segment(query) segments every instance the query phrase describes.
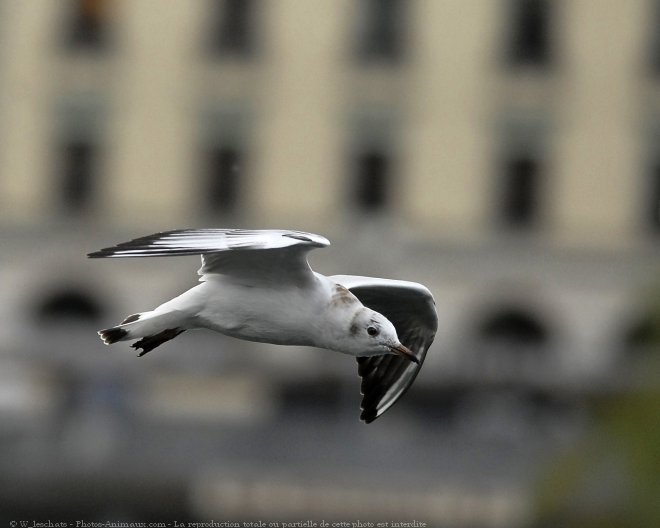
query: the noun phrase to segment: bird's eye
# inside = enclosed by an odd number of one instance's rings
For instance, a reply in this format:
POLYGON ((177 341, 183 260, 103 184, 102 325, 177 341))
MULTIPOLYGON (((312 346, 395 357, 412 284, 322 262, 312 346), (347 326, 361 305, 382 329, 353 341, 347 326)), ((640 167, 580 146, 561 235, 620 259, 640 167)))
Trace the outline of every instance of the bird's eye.
POLYGON ((379 332, 377 328, 372 326, 367 327, 367 331, 368 335, 373 337, 374 336, 378 335, 379 332))

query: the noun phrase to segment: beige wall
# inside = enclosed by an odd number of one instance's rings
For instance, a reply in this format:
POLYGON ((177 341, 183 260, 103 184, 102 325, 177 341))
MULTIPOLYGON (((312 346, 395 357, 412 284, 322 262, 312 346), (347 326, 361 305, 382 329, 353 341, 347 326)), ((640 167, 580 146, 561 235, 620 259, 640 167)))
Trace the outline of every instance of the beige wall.
POLYGON ((109 193, 106 205, 109 216, 123 222, 135 217, 139 223, 160 223, 171 227, 176 219, 184 217, 191 201, 191 151, 195 121, 190 118, 195 116, 191 87, 196 42, 191 38, 200 20, 197 9, 204 4, 200 2, 159 2, 155 0, 121 0, 117 14, 118 40, 117 77, 110 95, 113 107, 110 136, 112 156, 108 160, 109 193))
POLYGON ((54 2, 24 2, 13 0, 2 6, 0 61, 0 193, 2 217, 22 223, 44 222, 48 220, 49 187, 48 176, 49 130, 51 126, 48 104, 50 94, 49 85, 43 81, 49 78, 52 68, 50 51, 54 28, 52 22, 56 15, 54 2))
POLYGON ((335 213, 339 182, 343 176, 341 162, 338 156, 344 97, 343 81, 345 77, 343 58, 343 45, 350 0, 343 0, 330 2, 323 0, 300 2, 296 0, 284 0, 266 4, 266 18, 270 27, 268 46, 263 66, 264 82, 259 103, 262 122, 260 126, 254 202, 255 217, 281 225, 295 224, 301 227, 307 219, 316 225, 323 221, 330 220, 335 213))
POLYGON ((497 17, 497 2, 449 0, 445 2, 427 1, 415 3, 413 48, 417 50, 410 72, 410 91, 407 103, 408 116, 406 140, 406 191, 403 196, 406 216, 429 230, 459 237, 471 236, 484 227, 484 216, 487 203, 485 192, 492 174, 488 161, 488 115, 493 73, 488 65, 497 17))
POLYGON ((562 134, 557 134, 558 146, 554 163, 557 179, 555 209, 557 224, 562 236, 575 242, 609 244, 629 240, 640 225, 638 199, 641 195, 642 176, 640 172, 643 141, 640 96, 641 81, 645 75, 644 62, 647 57, 648 45, 646 1, 642 0, 619 2, 615 0, 600 2, 581 0, 567 3, 561 21, 566 30, 562 35, 566 57, 561 82, 562 97, 559 117, 562 134))

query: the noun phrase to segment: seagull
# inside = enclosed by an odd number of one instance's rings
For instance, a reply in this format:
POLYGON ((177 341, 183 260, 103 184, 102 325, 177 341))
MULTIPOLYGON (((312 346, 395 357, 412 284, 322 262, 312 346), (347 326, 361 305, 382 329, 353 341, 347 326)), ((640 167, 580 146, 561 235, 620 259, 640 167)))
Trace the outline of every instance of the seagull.
POLYGON ((148 235, 88 254, 89 258, 160 257, 201 254, 200 284, 152 310, 129 315, 119 325, 97 332, 106 346, 120 341, 138 340, 131 345, 143 355, 187 330, 207 328, 238 339, 283 345, 312 346, 356 356, 361 383, 361 420, 369 424, 391 407, 411 386, 420 369, 437 330, 437 315, 433 296, 425 286, 413 282, 348 275, 325 276, 312 271, 306 256, 313 249, 329 246, 330 242, 321 235, 292 230, 182 229, 148 235))

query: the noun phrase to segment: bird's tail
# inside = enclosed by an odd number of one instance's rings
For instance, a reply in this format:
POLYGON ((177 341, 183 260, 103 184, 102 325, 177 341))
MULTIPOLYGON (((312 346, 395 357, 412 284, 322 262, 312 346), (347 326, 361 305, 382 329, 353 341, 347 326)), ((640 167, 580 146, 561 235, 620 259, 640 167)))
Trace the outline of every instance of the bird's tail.
POLYGON ((99 331, 98 333, 103 342, 108 345, 121 341, 140 339, 131 345, 134 349, 142 349, 138 356, 140 357, 165 342, 174 338, 185 330, 180 312, 163 312, 151 311, 130 315, 117 326, 99 331))

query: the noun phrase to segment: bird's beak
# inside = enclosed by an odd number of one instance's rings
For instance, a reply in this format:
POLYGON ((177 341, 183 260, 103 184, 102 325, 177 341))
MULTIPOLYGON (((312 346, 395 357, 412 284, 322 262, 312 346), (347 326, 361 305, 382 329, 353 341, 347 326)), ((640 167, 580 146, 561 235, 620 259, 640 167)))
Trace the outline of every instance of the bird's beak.
POLYGON ((419 361, 413 352, 400 343, 390 348, 393 352, 401 356, 406 359, 419 365, 419 361))

